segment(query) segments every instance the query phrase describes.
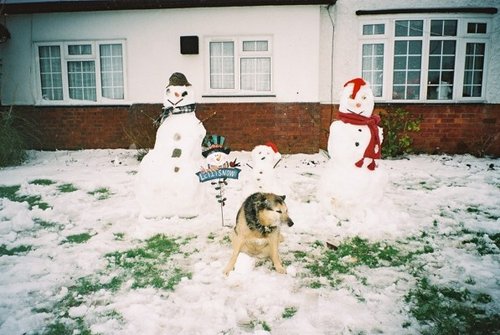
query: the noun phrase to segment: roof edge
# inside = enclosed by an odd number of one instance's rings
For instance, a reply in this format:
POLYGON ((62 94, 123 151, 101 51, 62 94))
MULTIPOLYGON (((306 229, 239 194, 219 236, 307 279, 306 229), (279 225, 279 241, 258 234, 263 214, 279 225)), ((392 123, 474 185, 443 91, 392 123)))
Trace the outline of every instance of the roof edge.
POLYGON ((337 0, 123 0, 119 1, 113 0, 91 0, 89 1, 54 1, 2 4, 0 7, 0 13, 5 15, 26 14, 42 13, 65 12, 100 11, 126 10, 163 9, 209 7, 236 7, 259 6, 311 5, 334 5, 337 0))
POLYGON ((359 16, 366 15, 373 15, 396 14, 406 14, 439 13, 468 13, 491 14, 496 14, 498 11, 498 9, 494 7, 451 7, 447 8, 441 7, 432 7, 430 8, 398 8, 392 9, 370 10, 357 10, 355 14, 359 16))

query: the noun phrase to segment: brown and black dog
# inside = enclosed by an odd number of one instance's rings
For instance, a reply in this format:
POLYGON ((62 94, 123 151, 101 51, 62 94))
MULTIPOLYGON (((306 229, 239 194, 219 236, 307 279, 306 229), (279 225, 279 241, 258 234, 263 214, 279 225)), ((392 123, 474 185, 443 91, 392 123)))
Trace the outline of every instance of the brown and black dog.
POLYGON ((288 209, 285 203, 285 196, 280 196, 270 193, 254 193, 247 198, 243 203, 237 214, 236 223, 231 238, 233 248, 233 252, 230 260, 224 270, 224 274, 227 275, 233 270, 240 251, 259 258, 270 257, 277 272, 282 273, 286 273, 280 258, 278 249, 279 243, 283 241, 283 237, 280 232, 280 224, 287 224, 290 228, 294 224, 288 215, 288 209))

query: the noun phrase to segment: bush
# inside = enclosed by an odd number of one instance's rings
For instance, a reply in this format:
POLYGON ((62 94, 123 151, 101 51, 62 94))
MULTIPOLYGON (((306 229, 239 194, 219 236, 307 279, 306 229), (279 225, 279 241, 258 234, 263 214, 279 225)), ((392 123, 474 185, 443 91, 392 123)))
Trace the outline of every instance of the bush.
POLYGON ((25 149, 25 140, 20 130, 14 127, 14 117, 12 113, 12 107, 9 111, 0 113, 0 165, 2 167, 20 164, 26 159, 27 155, 25 149))
POLYGON ((382 157, 384 158, 401 156, 412 152, 412 140, 408 133, 411 132, 416 132, 420 131, 420 125, 421 119, 411 119, 408 111, 402 108, 398 108, 389 111, 387 110, 380 111, 381 121, 381 126, 384 131, 384 138, 382 146, 382 157))

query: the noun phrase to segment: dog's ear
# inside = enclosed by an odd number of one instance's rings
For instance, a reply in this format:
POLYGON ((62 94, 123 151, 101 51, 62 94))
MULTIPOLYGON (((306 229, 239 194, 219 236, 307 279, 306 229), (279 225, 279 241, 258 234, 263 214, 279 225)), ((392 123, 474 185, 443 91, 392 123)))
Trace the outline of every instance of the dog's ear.
POLYGON ((284 202, 285 198, 286 200, 286 195, 281 195, 283 196, 280 196, 284 202))
POLYGON ((260 193, 256 194, 256 195, 254 204, 257 211, 265 209, 269 209, 271 206, 270 202, 268 200, 264 194, 260 193))

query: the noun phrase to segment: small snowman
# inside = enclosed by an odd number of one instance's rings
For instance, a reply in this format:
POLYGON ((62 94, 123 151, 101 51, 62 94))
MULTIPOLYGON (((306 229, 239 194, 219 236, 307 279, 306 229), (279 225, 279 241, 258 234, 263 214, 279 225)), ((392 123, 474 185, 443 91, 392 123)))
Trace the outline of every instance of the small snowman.
POLYGON ((202 153, 203 157, 205 157, 207 165, 208 165, 207 170, 216 170, 222 168, 226 168, 231 166, 231 162, 229 162, 229 158, 230 148, 224 146, 225 138, 219 135, 212 135, 206 137, 204 141, 204 145, 206 149, 202 153))
POLYGON ((262 192, 279 194, 283 194, 285 193, 283 188, 278 181, 275 171, 275 168, 281 159, 281 156, 275 143, 271 142, 268 142, 264 145, 258 145, 254 147, 251 153, 252 159, 252 192, 262 192))
POLYGON ((201 149, 201 144, 206 133, 204 126, 194 113, 195 109, 194 93, 191 85, 183 74, 177 72, 172 74, 165 90, 164 105, 163 111, 158 119, 160 125, 157 131, 154 148, 146 154, 140 164, 137 179, 137 199, 141 206, 141 215, 147 218, 154 217, 169 217, 176 216, 186 218, 198 216, 203 196, 202 188, 196 174, 202 160, 201 149))
POLYGON ((384 169, 378 165, 381 157, 381 144, 383 137, 382 129, 378 125, 381 119, 376 115, 372 115, 374 106, 374 98, 370 85, 361 78, 355 78, 345 84, 340 96, 339 119, 331 124, 328 142, 329 161, 320 180, 319 191, 320 198, 326 208, 342 218, 347 219, 355 217, 363 219, 367 212, 381 201, 387 180, 387 175, 384 169))

